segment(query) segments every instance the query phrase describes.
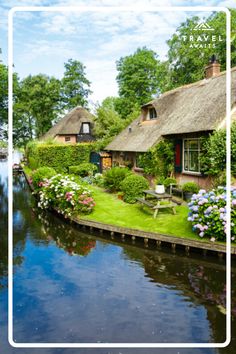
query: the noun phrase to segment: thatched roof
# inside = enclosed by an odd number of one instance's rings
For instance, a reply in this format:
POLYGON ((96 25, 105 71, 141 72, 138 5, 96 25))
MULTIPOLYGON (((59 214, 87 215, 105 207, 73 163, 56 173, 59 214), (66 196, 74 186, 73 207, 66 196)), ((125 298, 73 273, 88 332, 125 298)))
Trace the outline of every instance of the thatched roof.
POLYGON ((93 117, 91 113, 90 113, 84 108, 80 106, 77 106, 68 113, 61 119, 51 128, 49 130, 42 138, 42 139, 53 138, 57 135, 63 135, 72 134, 70 135, 78 134, 81 132, 80 131, 82 123, 92 123, 93 121, 93 117))
MULTIPOLYGON (((141 115, 135 120, 114 139, 106 148, 106 150, 115 151, 144 152, 156 144, 163 136, 212 131, 216 129, 225 118, 226 114, 226 72, 222 72, 217 76, 199 81, 195 83, 183 86, 165 93, 158 98, 142 106, 141 115), (157 118, 153 120, 145 120, 149 107, 155 107, 157 114, 157 118)), ((232 69, 232 106, 236 105, 236 67, 232 69)))

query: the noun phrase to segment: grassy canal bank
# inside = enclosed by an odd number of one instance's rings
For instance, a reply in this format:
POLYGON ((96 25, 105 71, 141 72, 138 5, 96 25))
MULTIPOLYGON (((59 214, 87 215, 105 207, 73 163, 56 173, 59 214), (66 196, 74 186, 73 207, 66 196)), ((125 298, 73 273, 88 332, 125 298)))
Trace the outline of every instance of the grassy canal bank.
MULTIPOLYGON (((87 214, 81 213, 68 218, 78 225, 92 229, 97 229, 101 231, 109 231, 113 236, 116 232, 123 238, 127 236, 142 238, 147 245, 148 240, 154 240, 159 244, 163 242, 171 243, 172 248, 178 245, 184 246, 188 250, 194 248, 225 253, 225 242, 212 242, 206 238, 200 238, 197 234, 193 232, 191 224, 187 219, 189 208, 185 205, 180 205, 176 206, 176 214, 174 215, 171 209, 160 210, 156 218, 153 218, 153 214, 151 210, 138 204, 128 204, 118 198, 117 194, 109 193, 100 187, 82 182, 91 192, 96 204, 91 213, 87 214)), ((32 171, 25 166, 24 171, 26 177, 29 183, 29 177, 32 171)), ((232 247, 232 253, 236 255, 236 247, 232 247)))

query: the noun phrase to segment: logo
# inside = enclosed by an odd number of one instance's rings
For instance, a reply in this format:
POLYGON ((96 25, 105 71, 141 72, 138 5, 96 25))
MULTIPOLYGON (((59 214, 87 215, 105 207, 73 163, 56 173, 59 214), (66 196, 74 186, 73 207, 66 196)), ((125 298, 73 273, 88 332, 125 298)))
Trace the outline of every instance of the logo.
POLYGON ((210 25, 205 22, 201 21, 193 28, 192 29, 192 34, 190 35, 183 35, 181 36, 181 40, 187 44, 189 44, 189 48, 194 48, 198 49, 211 48, 211 49, 216 48, 218 43, 223 41, 222 35, 218 35, 214 34, 214 29, 210 25))
POLYGON ((206 22, 202 22, 198 24, 195 26, 196 27, 192 29, 195 31, 199 30, 204 31, 214 31, 214 29, 209 26, 206 22))

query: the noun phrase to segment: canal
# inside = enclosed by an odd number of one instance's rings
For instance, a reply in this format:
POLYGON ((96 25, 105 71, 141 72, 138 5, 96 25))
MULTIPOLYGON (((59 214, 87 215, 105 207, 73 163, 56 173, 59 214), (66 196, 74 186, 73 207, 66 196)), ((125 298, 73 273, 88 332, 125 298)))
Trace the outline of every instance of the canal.
MULTIPOLYGON (((23 176, 14 176, 14 261, 14 341, 19 342, 189 342, 221 342, 225 340, 225 261, 217 258, 205 257, 199 254, 172 253, 169 249, 146 249, 137 243, 135 245, 105 236, 84 233, 69 224, 65 223, 53 214, 39 211, 23 176)), ((229 348, 219 349, 75 349, 12 349, 7 342, 7 162, 3 160, 0 164, 0 195, 1 199, 0 218, 1 236, 0 243, 0 352, 4 354, 15 353, 36 354, 113 353, 121 354, 146 353, 230 354, 235 352, 236 346, 235 322, 236 318, 236 264, 232 268, 232 313, 233 339, 229 348)))

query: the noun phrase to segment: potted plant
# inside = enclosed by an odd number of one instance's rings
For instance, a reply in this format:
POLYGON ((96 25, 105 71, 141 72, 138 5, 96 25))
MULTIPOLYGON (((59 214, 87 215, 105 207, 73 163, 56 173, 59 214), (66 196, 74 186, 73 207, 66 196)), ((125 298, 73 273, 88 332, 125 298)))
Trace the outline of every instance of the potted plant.
POLYGON ((199 188, 197 184, 194 182, 189 182, 185 183, 182 187, 183 193, 184 191, 184 196, 185 200, 189 200, 191 199, 193 194, 196 193, 198 193, 199 188))
POLYGON ((165 178, 161 177, 160 178, 156 180, 156 184, 155 191, 157 194, 164 194, 165 192, 164 179, 165 178))
POLYGON ((164 181, 164 185, 166 190, 167 190, 167 193, 170 193, 171 192, 170 188, 171 184, 172 186, 175 185, 176 187, 177 183, 177 182, 175 178, 171 177, 167 177, 164 181))

